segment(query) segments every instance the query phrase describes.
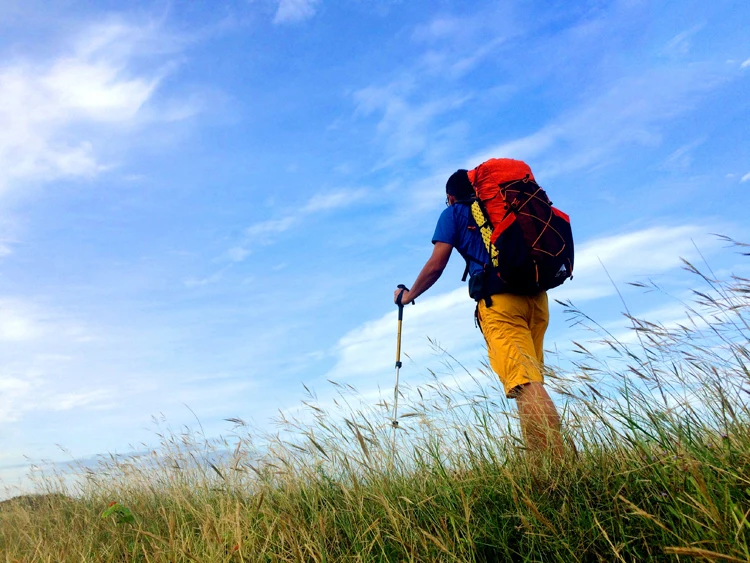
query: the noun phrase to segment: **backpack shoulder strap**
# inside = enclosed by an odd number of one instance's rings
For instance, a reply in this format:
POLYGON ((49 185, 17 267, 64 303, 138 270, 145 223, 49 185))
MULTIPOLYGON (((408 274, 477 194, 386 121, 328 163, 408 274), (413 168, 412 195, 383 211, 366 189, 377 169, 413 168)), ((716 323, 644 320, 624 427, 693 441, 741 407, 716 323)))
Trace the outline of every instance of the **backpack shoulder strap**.
POLYGON ((470 208, 471 214, 479 229, 484 243, 490 257, 493 266, 498 267, 498 252, 494 245, 491 244, 491 236, 493 231, 493 227, 479 199, 473 201, 470 208))
MULTIPOLYGON (((472 261, 478 264, 484 265, 483 263, 470 256, 463 256, 465 261, 465 268, 461 280, 462 282, 466 282, 470 271, 470 266, 472 261)), ((467 199, 461 200, 457 200, 453 205, 464 205, 470 208, 474 201, 477 199, 473 197, 467 199)), ((469 225, 469 229, 473 230, 478 227, 474 225, 469 225)), ((471 223, 473 218, 471 213, 469 213, 469 218, 471 223)))
MULTIPOLYGON (((494 246, 490 244, 490 237, 492 233, 492 226, 482 205, 481 200, 474 197, 462 200, 458 200, 454 203, 464 205, 469 208, 469 221, 474 224, 468 227, 472 230, 479 229, 479 230, 488 253, 492 258, 493 265, 497 267, 497 251, 494 246)), ((489 265, 471 256, 463 256, 466 263, 464 272, 461 281, 465 283, 470 271, 471 262, 481 265, 486 270, 489 265)))

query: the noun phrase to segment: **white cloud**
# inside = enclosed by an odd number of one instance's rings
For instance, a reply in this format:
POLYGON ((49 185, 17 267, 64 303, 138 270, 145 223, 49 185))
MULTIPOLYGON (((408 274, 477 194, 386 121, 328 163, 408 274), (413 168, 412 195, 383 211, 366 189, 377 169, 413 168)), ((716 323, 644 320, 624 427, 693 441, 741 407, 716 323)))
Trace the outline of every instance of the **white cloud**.
MULTIPOLYGON (((301 214, 299 213, 276 219, 271 219, 257 223, 249 227, 245 231, 245 235, 251 242, 255 243, 266 244, 272 241, 273 235, 285 232, 295 225, 301 214)), ((236 251, 242 247, 235 247, 236 251)))
POLYGON ((366 197, 367 191, 363 189, 356 189, 352 190, 339 190, 327 193, 315 194, 302 209, 302 214, 307 214, 322 211, 328 211, 346 207, 351 205, 366 197))
POLYGON ((42 320, 39 312, 29 305, 17 300, 5 298, 0 298, 0 342, 23 342, 36 339, 43 335, 45 331, 42 320))
POLYGON ((84 391, 74 393, 64 393, 54 398, 49 406, 50 410, 63 411, 95 404, 101 404, 110 398, 112 395, 111 391, 100 389, 84 391))
POLYGON ((693 248, 693 239, 702 238, 708 229, 694 225, 672 227, 655 227, 628 233, 601 238, 585 243, 577 250, 578 256, 576 260, 575 269, 578 275, 589 276, 596 270, 600 269, 600 261, 604 263, 614 278, 621 278, 628 273, 639 270, 643 273, 650 273, 667 270, 679 265, 681 255, 693 248))
MULTIPOLYGON (((385 145, 386 157, 381 167, 418 155, 437 143, 436 132, 431 130, 434 121, 440 116, 461 106, 468 100, 467 96, 457 95, 419 101, 412 99, 421 93, 415 86, 412 79, 395 81, 383 86, 371 86, 358 90, 353 94, 356 105, 355 115, 367 116, 377 112, 382 114, 376 129, 378 137, 385 145)), ((456 138, 451 138, 451 145, 456 142, 456 138)))
POLYGON ((245 229, 243 241, 228 251, 226 256, 233 262, 242 262, 251 252, 250 246, 257 245, 267 245, 273 243, 277 235, 281 234, 300 224, 308 217, 316 213, 327 212, 351 206, 366 198, 369 192, 364 188, 357 189, 341 189, 314 195, 305 203, 293 211, 289 211, 286 215, 256 223, 245 229))
POLYGON ((694 35, 703 29, 704 25, 697 25, 677 35, 666 44, 662 50, 662 54, 669 56, 684 56, 688 54, 692 46, 692 42, 691 41, 694 35))
POLYGON ((319 0, 280 0, 276 13, 273 20, 274 24, 292 23, 302 21, 313 17, 319 0))
POLYGON ((750 181, 750 172, 749 172, 743 176, 742 177, 740 181, 742 183, 747 182, 745 181, 750 181))
POLYGON ((467 165, 472 167, 493 157, 507 157, 535 161, 534 170, 544 178, 598 166, 621 155, 624 147, 635 145, 652 147, 660 145, 663 123, 693 108, 704 93, 716 87, 729 78, 723 69, 696 66, 688 68, 650 70, 641 75, 624 77, 613 84, 604 92, 590 98, 532 134, 500 143, 473 156, 467 165))
POLYGON ((229 249, 223 254, 222 258, 230 263, 208 276, 197 278, 190 278, 183 281, 183 285, 188 288, 196 288, 219 282, 227 270, 236 263, 244 262, 251 254, 253 246, 273 244, 278 236, 299 225, 313 214, 330 212, 351 206, 366 198, 370 192, 362 187, 357 189, 340 189, 313 195, 309 200, 294 210, 279 217, 261 221, 246 228, 241 241, 229 249))
POLYGON ((746 68, 750 67, 750 59, 746 59, 741 65, 741 68, 746 68))
POLYGON ((0 374, 0 422, 5 422, 17 420, 24 409, 23 405, 28 403, 28 399, 32 396, 34 391, 39 385, 39 381, 31 374, 25 373, 23 377, 11 376, 0 374))
POLYGON ((19 181, 47 181, 62 177, 92 177, 108 167, 98 156, 97 131, 135 124, 141 116, 144 105, 151 100, 165 69, 138 72, 135 61, 147 53, 157 39, 154 30, 119 24, 106 24, 88 28, 75 42, 66 54, 52 61, 36 62, 18 60, 0 65, 0 191, 19 181))
POLYGON ((227 252, 227 258, 232 262, 241 262, 245 260, 250 253, 248 249, 240 247, 232 247, 227 252))
POLYGON ((689 169, 692 163, 692 151, 703 143, 706 139, 700 139, 680 147, 671 153, 665 160, 660 167, 662 170, 681 171, 689 169))
MULTIPOLYGON (((222 278, 224 274, 233 264, 231 262, 230 264, 222 268, 209 276, 202 278, 191 278, 184 281, 183 283, 185 287, 190 288, 202 287, 208 285, 218 282, 222 278)), ((240 262, 250 253, 245 253, 240 260, 238 258, 242 249, 236 248, 229 251, 229 257, 232 262, 240 262)))
MULTIPOLYGON (((64 383, 60 383, 60 373, 73 359, 67 355, 31 353, 15 360, 5 351, 5 361, 0 371, 0 422, 10 422, 20 420, 26 414, 31 412, 68 410, 101 401, 109 393, 100 389, 92 389, 91 382, 84 385, 78 380, 66 379, 64 383)), ((50 345, 47 339, 46 346, 50 345)))
POLYGON ((434 18, 427 23, 416 27, 413 33, 413 37, 415 40, 428 42, 441 41, 455 36, 462 33, 466 33, 467 21, 460 18, 441 15, 434 18))
POLYGON ((620 286, 641 276, 655 276, 681 267, 682 263, 681 258, 691 259, 698 254, 693 243, 705 253, 720 246, 716 238, 706 234, 712 231, 717 232, 721 228, 696 225, 654 227, 602 238, 585 243, 576 248, 576 257, 574 271, 574 279, 555 290, 555 297, 562 300, 567 299, 578 302, 599 298, 614 294, 616 290, 612 283, 620 286), (602 264, 611 277, 611 281, 602 267, 602 264))
POLYGON ((93 332, 87 327, 80 324, 63 312, 52 309, 46 309, 35 303, 23 299, 11 297, 0 297, 0 346, 9 345, 9 350, 15 352, 13 347, 32 342, 41 342, 45 339, 53 339, 64 340, 71 344, 88 342, 96 339, 93 332))
POLYGON ((512 37, 522 35, 528 31, 527 23, 518 19, 516 6, 512 3, 496 3, 486 6, 478 13, 465 13, 460 16, 441 14, 437 15, 424 24, 416 26, 411 36, 415 42, 427 44, 430 48, 418 59, 419 63, 410 73, 422 72, 440 77, 441 83, 445 83, 445 79, 455 79, 461 77, 485 60, 500 56, 499 48, 512 37))
POLYGON ((66 411, 83 407, 93 408, 106 404, 113 395, 112 391, 107 389, 83 389, 73 392, 61 389, 52 382, 50 376, 51 370, 57 369, 50 362, 43 362, 37 359, 33 361, 34 365, 25 369, 18 369, 17 375, 8 375, 0 372, 0 422, 12 422, 20 420, 28 413, 33 412, 66 411))

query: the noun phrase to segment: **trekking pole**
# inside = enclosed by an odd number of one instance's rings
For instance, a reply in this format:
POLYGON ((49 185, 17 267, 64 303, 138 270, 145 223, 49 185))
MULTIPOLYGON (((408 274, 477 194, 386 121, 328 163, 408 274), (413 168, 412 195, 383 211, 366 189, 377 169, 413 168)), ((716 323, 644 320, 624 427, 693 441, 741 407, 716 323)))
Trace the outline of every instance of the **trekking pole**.
MULTIPOLYGON (((394 398, 393 411, 392 426, 394 430, 394 447, 395 445, 395 431, 398 427, 397 411, 398 406, 399 371, 403 363, 400 361, 401 349, 401 343, 402 325, 404 304, 402 302, 402 298, 404 291, 409 291, 407 287, 403 284, 400 284, 396 287, 401 290, 397 298, 396 303, 399 309, 398 314, 397 344, 396 351, 394 398)), ((413 300, 411 304, 415 304, 413 300)))

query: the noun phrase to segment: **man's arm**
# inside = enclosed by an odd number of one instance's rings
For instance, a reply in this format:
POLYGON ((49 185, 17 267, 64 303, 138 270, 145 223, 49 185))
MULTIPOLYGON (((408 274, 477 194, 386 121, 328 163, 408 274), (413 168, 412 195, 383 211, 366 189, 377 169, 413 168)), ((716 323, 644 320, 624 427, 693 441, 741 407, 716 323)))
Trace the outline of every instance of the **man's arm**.
MULTIPOLYGON (((410 291, 404 291, 402 298, 402 303, 406 304, 414 300, 427 290, 438 280, 445 268, 449 260, 453 247, 452 245, 442 242, 435 242, 433 252, 416 279, 412 285, 410 291)), ((396 300, 401 290, 394 291, 394 303, 396 300)))

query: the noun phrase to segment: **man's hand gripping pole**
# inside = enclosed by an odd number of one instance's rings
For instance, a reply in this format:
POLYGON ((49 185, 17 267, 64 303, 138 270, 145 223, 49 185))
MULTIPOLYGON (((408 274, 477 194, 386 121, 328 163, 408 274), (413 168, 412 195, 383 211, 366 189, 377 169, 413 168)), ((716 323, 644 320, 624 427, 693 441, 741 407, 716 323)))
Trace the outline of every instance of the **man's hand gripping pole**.
MULTIPOLYGON (((399 371, 402 366, 402 363, 400 359, 401 351, 401 343, 402 325, 404 304, 402 302, 402 298, 404 291, 410 291, 404 284, 400 284, 396 287, 402 290, 397 297, 396 302, 399 309, 398 314, 397 346, 396 349, 396 361, 395 366, 396 370, 396 374, 394 390, 394 402, 392 424, 395 430, 398 426, 397 413, 398 401, 399 371)), ((414 300, 410 302, 414 305, 414 300)))

